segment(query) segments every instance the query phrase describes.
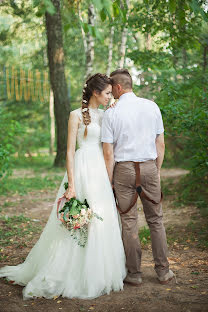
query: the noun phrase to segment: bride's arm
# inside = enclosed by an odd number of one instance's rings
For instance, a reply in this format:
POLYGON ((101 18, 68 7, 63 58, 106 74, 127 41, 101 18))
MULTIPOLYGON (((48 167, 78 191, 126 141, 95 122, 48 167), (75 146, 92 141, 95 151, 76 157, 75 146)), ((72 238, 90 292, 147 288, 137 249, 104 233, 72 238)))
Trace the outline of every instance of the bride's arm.
POLYGON ((113 177, 114 163, 115 165, 114 159, 113 144, 109 143, 103 143, 103 151, 105 163, 111 185, 113 182, 113 177))
POLYGON ((75 111, 74 111, 70 113, 70 115, 68 123, 68 130, 67 149, 66 164, 68 179, 68 188, 65 193, 65 197, 69 199, 73 197, 76 197, 74 179, 74 169, 73 171, 74 165, 74 159, 76 144, 76 140, 79 123, 79 118, 75 111))

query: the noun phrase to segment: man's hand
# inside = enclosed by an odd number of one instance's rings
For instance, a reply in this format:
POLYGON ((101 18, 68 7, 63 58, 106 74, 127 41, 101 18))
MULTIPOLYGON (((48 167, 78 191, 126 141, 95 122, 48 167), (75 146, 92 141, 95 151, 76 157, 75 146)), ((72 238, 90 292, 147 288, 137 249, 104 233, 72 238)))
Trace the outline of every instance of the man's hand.
POLYGON ((160 179, 160 170, 163 162, 165 149, 164 137, 164 133, 162 133, 158 135, 156 139, 156 143, 157 155, 156 164, 158 169, 159 181, 160 179))
POLYGON ((159 182, 159 184, 161 179, 160 178, 160 170, 158 170, 158 174, 159 182))

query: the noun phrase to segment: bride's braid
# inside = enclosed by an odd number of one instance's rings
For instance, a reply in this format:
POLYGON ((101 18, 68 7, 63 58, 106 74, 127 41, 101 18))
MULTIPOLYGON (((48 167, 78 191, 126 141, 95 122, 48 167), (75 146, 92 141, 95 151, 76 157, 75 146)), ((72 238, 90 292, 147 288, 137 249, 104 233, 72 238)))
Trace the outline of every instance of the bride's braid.
POLYGON ((87 127, 90 123, 91 121, 91 117, 89 112, 89 108, 88 106, 89 100, 91 96, 91 93, 89 89, 88 84, 89 79, 88 79, 85 84, 83 89, 82 100, 82 109, 83 123, 84 123, 86 127, 85 128, 84 137, 88 136, 87 135, 87 127))
POLYGON ((96 92, 101 93, 111 82, 110 78, 103 74, 97 73, 88 78, 85 84, 83 89, 82 100, 82 110, 83 122, 85 125, 84 137, 88 136, 87 135, 87 127, 91 122, 91 118, 88 105, 89 105, 89 101, 92 95, 93 95, 93 91, 98 91, 96 92))

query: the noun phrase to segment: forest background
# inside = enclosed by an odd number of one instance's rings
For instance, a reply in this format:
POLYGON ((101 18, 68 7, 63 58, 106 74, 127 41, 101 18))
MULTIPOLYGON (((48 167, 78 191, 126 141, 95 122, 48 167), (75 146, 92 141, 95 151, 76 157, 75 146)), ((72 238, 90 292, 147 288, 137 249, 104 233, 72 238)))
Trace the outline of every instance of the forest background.
MULTIPOLYGON (((208 194, 208 161, 207 156, 208 112, 207 97, 208 75, 207 57, 208 51, 208 26, 207 1, 187 0, 113 0, 94 0, 90 1, 76 0, 6 0, 0 2, 0 171, 1 194, 7 194, 18 191, 18 184, 26 188, 30 182, 11 179, 12 169, 36 166, 47 168, 64 166, 65 160, 67 129, 67 122, 70 111, 80 106, 83 85, 86 77, 96 72, 109 73, 117 68, 128 68, 133 77, 135 94, 153 100, 161 107, 165 128, 166 151, 164 167, 180 167, 189 170, 189 174, 182 178, 178 184, 178 199, 182 202, 198 206, 204 216, 208 214, 207 202, 208 194)), ((37 184, 41 187, 42 183, 38 180, 37 184)))

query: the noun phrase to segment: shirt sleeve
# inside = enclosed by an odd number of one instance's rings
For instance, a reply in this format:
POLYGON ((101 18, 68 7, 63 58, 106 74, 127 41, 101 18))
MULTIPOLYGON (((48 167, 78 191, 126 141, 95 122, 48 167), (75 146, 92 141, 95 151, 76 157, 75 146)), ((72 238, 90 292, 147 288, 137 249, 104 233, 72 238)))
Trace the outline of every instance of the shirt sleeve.
POLYGON ((163 123, 161 112, 158 106, 157 105, 156 103, 156 134, 160 134, 164 132, 164 128, 163 123))
POLYGON ((110 115, 108 111, 107 110, 104 114, 103 120, 102 120, 101 137, 101 142, 106 143, 112 143, 114 142, 113 135, 113 131, 110 115))

